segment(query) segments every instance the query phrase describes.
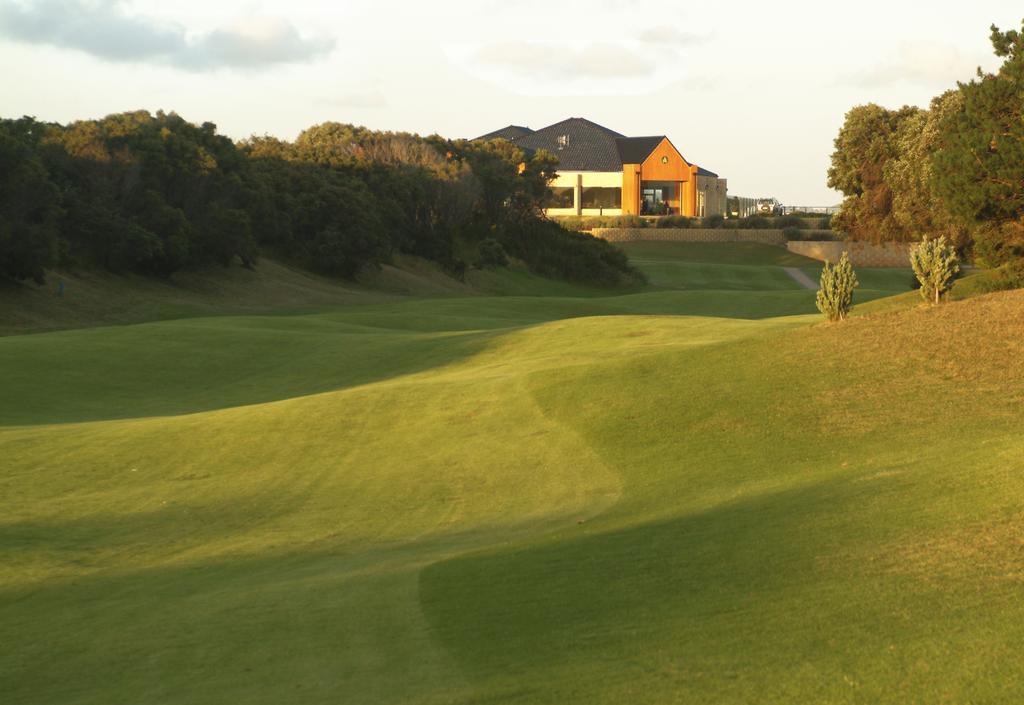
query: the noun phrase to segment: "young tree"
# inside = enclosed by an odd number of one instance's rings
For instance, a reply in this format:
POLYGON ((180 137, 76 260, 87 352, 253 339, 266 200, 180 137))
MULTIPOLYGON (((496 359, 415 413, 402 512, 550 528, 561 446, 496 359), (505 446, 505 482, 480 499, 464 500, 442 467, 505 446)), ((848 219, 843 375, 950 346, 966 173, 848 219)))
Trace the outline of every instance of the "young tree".
POLYGON ((830 321, 845 320, 852 306, 853 290, 860 285, 847 255, 844 251, 839 261, 834 267, 826 260, 821 274, 819 290, 816 297, 817 308, 830 321))
POLYGON ((945 237, 929 240, 926 236, 921 242, 910 246, 910 258, 914 273, 921 285, 920 291, 923 298, 936 304, 940 302, 941 296, 950 290, 959 270, 959 259, 954 248, 947 245, 945 237))

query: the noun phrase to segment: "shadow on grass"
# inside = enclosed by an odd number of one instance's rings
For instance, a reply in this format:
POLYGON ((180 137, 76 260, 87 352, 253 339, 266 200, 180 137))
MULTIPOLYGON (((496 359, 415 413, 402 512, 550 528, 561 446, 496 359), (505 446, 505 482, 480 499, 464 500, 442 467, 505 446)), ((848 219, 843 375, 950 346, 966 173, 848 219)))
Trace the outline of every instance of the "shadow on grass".
POLYGON ((437 368, 469 358, 505 334, 553 321, 590 316, 629 315, 675 315, 708 316, 751 320, 813 312, 813 298, 806 292, 674 292, 645 293, 595 299, 510 297, 425 300, 349 308, 330 313, 299 316, 240 316, 181 320, 0 338, 0 367, 4 372, 4 394, 0 401, 0 426, 52 424, 184 414, 279 400, 353 387, 437 368))
POLYGON ((500 690, 518 682, 565 688, 580 702, 620 702, 630 693, 647 693, 644 702, 662 702, 685 693, 695 702, 794 702, 828 682, 841 690, 843 670, 860 657, 875 658, 879 651, 903 638, 927 638, 940 614, 928 609, 935 592, 926 584, 907 587, 906 580, 871 565, 851 565, 829 560, 842 547, 876 545, 880 531, 856 510, 872 491, 845 478, 832 478, 817 484, 746 499, 697 514, 608 530, 583 525, 531 544, 460 557, 428 566, 420 575, 420 600, 437 636, 462 667, 478 681, 500 690), (788 691, 787 697, 765 697, 773 689, 788 691), (917 628, 908 625, 909 614, 915 614, 917 628))

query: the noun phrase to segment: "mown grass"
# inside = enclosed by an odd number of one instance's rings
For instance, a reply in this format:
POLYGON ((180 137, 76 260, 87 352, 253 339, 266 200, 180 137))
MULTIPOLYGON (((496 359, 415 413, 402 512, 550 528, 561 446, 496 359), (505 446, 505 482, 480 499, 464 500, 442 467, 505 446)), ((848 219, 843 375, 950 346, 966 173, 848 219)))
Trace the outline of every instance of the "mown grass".
MULTIPOLYGON (((633 262, 646 273, 653 286, 673 289, 767 291, 803 288, 781 268, 788 267, 800 269, 813 281, 818 281, 823 263, 776 246, 753 243, 697 243, 641 241, 621 244, 633 262)), ((905 291, 911 287, 914 277, 910 268, 874 268, 858 267, 856 271, 860 284, 856 297, 857 301, 863 302, 905 291)))
POLYGON ((295 268, 266 257, 252 270, 237 266, 178 272, 169 280, 91 270, 50 272, 44 286, 0 280, 0 335, 224 315, 265 314, 291 315, 400 300, 404 298, 444 298, 481 295, 562 296, 580 297, 609 295, 609 290, 547 279, 527 272, 521 265, 508 269, 467 271, 464 282, 452 278, 432 262, 398 255, 394 264, 362 272, 355 281, 338 281, 295 268))
POLYGON ((394 301, 295 316, 223 316, 1 338, 0 473, 0 644, 4 703, 226 703, 1012 702, 1020 699, 1019 655, 1024 633, 1024 565, 1020 552, 1024 457, 1020 424, 1024 398, 1024 298, 1019 291, 824 325, 813 315, 813 291, 660 289, 620 296, 516 296, 394 301))

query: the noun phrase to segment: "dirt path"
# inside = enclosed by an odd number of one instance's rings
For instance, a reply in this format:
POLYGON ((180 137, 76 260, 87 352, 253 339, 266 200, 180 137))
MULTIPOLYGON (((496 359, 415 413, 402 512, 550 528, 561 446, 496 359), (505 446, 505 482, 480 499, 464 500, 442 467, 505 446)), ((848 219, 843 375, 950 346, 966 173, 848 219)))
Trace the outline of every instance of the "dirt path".
POLYGON ((782 269, 796 282, 807 289, 816 290, 819 288, 818 283, 813 280, 809 277, 801 270, 795 267, 783 267, 782 269))

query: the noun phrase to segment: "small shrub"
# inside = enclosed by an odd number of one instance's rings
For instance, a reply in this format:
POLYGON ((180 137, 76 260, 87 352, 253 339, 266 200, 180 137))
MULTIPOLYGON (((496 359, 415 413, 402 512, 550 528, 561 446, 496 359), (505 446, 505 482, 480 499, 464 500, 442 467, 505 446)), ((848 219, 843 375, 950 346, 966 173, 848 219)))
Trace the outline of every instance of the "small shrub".
POLYGON ((1020 258, 1009 262, 1000 269, 999 278, 1007 284, 1007 288, 1024 288, 1024 258, 1020 258))
POLYGON ((818 221, 817 228, 823 230, 830 230, 831 228, 832 215, 830 214, 823 217, 818 221))
POLYGON ((947 244, 945 236, 930 240, 926 237, 919 243, 911 245, 910 250, 911 265, 917 278, 921 285, 920 291, 923 299, 938 304, 942 296, 950 290, 960 269, 958 256, 954 248, 947 244))
POLYGON ((826 260, 821 274, 819 290, 816 297, 817 308, 830 321, 845 320, 852 306, 853 290, 860 285, 846 252, 843 253, 839 261, 834 267, 826 260))
POLYGON ((739 229, 770 229, 773 227, 772 220, 766 217, 757 215, 754 215, 739 219, 735 222, 735 227, 739 229))
POLYGON ((974 260, 983 266, 994 268, 999 267, 1017 260, 1024 260, 1024 219, 1012 222, 994 222, 984 223, 974 228, 972 235, 974 260))
POLYGON ((1024 288, 1024 259, 1017 259, 987 273, 987 275, 977 279, 973 288, 978 293, 986 293, 1024 288))
POLYGON ((799 228, 791 227, 785 227, 782 231, 783 236, 788 240, 794 241, 801 239, 802 232, 799 228))
POLYGON ((566 230, 575 232, 590 231, 596 228, 642 228, 647 227, 647 220, 635 215, 614 215, 610 216, 555 216, 551 220, 566 230))
POLYGON ((585 224, 582 218, 575 216, 558 216, 551 219, 556 223, 566 230, 574 232, 579 232, 585 229, 585 224))
POLYGON ((655 226, 657 228, 691 228, 693 224, 693 220, 687 216, 677 215, 669 215, 660 218, 656 221, 655 226))
POLYGON ((802 229, 806 227, 806 222, 803 218, 793 215, 787 215, 774 218, 774 227, 782 229, 802 229))
POLYGON ((509 262, 507 254, 500 242, 493 238, 486 238, 480 242, 478 248, 480 265, 483 267, 498 268, 508 266, 509 262))
POLYGON ((465 281, 467 266, 466 262, 457 257, 449 257, 440 261, 441 268, 445 273, 459 281, 465 281))
POLYGON ((531 271, 542 276, 561 278, 582 283, 604 286, 635 285, 645 283, 646 279, 642 273, 631 266, 625 252, 605 240, 588 235, 568 231, 551 221, 533 221, 504 228, 497 234, 509 255, 525 262, 531 271))
POLYGON ((724 227, 725 223, 725 219, 723 215, 717 214, 707 216, 701 220, 701 227, 709 229, 718 229, 724 227))
POLYGON ((615 224, 608 226, 610 227, 629 228, 645 228, 647 225, 647 221, 639 216, 635 215, 624 215, 620 216, 614 216, 610 218, 615 224))

